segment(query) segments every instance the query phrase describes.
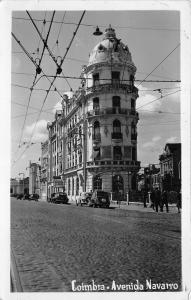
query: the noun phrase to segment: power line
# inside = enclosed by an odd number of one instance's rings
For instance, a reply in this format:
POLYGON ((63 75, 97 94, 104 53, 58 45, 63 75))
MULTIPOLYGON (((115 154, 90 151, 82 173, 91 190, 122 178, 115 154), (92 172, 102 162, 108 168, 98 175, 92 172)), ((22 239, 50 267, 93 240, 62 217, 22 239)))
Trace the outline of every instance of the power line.
POLYGON ((176 93, 182 90, 179 90, 165 95, 163 96, 162 94, 160 97, 153 100, 143 105, 138 107, 137 110, 140 108, 141 108, 150 104, 161 99, 176 93))
MULTIPOLYGON (((32 138, 34 134, 37 124, 38 121, 44 105, 48 96, 50 90, 53 84, 56 79, 57 75, 55 75, 52 82, 51 83, 49 89, 48 88, 47 93, 43 101, 43 103, 40 110, 34 126, 32 132, 29 143, 30 146, 30 144, 32 140, 32 138)), ((65 54, 61 61, 60 66, 61 68, 63 61, 64 63, 64 60, 70 48, 75 36, 77 32, 81 22, 85 13, 85 11, 83 12, 77 27, 70 42, 65 54)), ((27 146, 24 151, 23 151, 19 157, 14 163, 16 163, 22 156, 28 148, 29 146, 27 146)))
MULTIPOLYGON (((159 28, 147 27, 143 27, 125 26, 115 26, 115 28, 124 29, 142 30, 148 30, 165 31, 180 31, 180 29, 170 28, 159 28)), ((18 20, 31 21, 27 18, 19 17, 13 17, 13 19, 18 20)), ((81 23, 82 26, 89 27, 94 27, 98 24, 89 24, 81 23)), ((69 25, 77 25, 77 23, 73 22, 64 22, 64 24, 69 25)), ((53 23, 57 24, 61 24, 63 22, 61 21, 54 21, 53 23)), ((41 19, 36 19, 35 17, 34 21, 40 22, 44 21, 41 19)), ((99 27, 107 28, 107 25, 99 25, 99 27)), ((47 22, 50 22, 50 20, 47 20, 47 22)))
POLYGON ((143 82, 145 81, 145 79, 146 79, 160 66, 173 52, 180 46, 180 42, 165 58, 149 73, 145 78, 144 80, 141 81, 137 87, 143 82))

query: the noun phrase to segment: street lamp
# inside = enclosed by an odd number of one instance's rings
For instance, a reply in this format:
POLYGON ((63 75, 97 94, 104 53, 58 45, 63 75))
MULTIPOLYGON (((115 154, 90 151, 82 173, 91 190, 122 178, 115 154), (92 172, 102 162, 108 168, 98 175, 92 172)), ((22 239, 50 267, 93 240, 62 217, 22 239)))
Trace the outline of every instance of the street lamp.
POLYGON ((23 175, 23 195, 24 193, 24 178, 25 174, 21 172, 22 173, 17 174, 20 175, 18 176, 23 175))

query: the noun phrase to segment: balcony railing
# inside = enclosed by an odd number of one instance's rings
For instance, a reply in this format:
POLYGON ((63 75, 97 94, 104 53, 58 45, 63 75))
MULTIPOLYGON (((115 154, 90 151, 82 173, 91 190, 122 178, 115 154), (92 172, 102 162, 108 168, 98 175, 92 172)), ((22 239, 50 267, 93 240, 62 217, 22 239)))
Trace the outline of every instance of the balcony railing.
POLYGON ((117 108, 107 108, 101 109, 97 108, 93 110, 87 112, 87 117, 97 116, 102 115, 107 115, 114 114, 127 115, 131 116, 132 115, 136 115, 138 118, 138 113, 136 111, 129 109, 124 108, 120 108, 116 107, 117 108))
POLYGON ((88 161, 87 163, 87 167, 101 166, 105 165, 106 166, 112 166, 110 167, 117 166, 125 166, 136 167, 140 167, 140 161, 134 161, 130 160, 132 161, 120 160, 98 160, 94 161, 88 161))
POLYGON ((110 83, 106 83, 102 84, 99 82, 100 83, 92 86, 93 87, 88 87, 86 90, 86 94, 97 92, 101 92, 114 91, 119 90, 123 91, 127 93, 137 93, 138 91, 138 89, 134 86, 128 84, 116 83, 112 82, 110 83))
POLYGON ((112 132, 111 135, 112 139, 123 139, 123 136, 121 132, 112 132))

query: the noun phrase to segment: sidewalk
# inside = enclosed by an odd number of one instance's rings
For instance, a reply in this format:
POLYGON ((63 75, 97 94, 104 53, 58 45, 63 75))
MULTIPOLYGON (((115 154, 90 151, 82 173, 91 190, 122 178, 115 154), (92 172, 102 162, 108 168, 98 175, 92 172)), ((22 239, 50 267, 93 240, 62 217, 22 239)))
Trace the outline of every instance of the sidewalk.
MULTIPOLYGON (((155 211, 150 207, 150 203, 149 205, 148 203, 146 209, 141 202, 130 202, 128 206, 127 202, 122 202, 119 204, 117 204, 117 201, 112 201, 110 205, 110 207, 115 207, 117 209, 132 210, 146 212, 151 212, 155 213, 155 211)), ((169 205, 169 213, 176 213, 178 212, 177 208, 175 204, 171 204, 173 205, 169 205)), ((159 213, 166 213, 166 209, 164 206, 163 211, 164 212, 160 212, 160 207, 159 209, 159 213)))

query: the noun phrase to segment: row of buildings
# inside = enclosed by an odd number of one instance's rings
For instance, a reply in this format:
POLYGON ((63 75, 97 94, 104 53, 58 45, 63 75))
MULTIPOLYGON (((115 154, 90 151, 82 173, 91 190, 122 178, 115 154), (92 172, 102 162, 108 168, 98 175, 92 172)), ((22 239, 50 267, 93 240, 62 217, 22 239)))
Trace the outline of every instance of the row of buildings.
MULTIPOLYGON (((83 66, 80 78, 81 82, 79 89, 75 92, 71 91, 63 95, 61 103, 61 109, 56 111, 54 120, 47 123, 48 140, 41 144, 41 161, 40 168, 37 164, 30 168, 30 173, 32 169, 38 178, 33 181, 38 182, 35 192, 39 191, 41 198, 45 200, 50 197, 52 193, 59 191, 66 191, 70 199, 74 199, 83 191, 92 191, 96 189, 100 189, 112 193, 112 197, 116 199, 120 195, 122 199, 126 199, 129 191, 136 191, 140 185, 137 175, 141 168, 140 163, 137 159, 137 124, 140 116, 136 110, 136 100, 138 97, 138 90, 134 85, 134 81, 136 70, 128 46, 116 37, 115 30, 110 26, 105 31, 103 40, 98 43, 90 53, 88 64, 83 66)), ((166 170, 162 162, 167 154, 161 155, 161 167, 160 172, 165 174, 166 170)), ((146 175, 144 175, 144 188, 146 188, 146 175)), ((174 177, 174 165, 171 168, 174 177)), ((33 180, 29 177, 29 183, 33 180)))

